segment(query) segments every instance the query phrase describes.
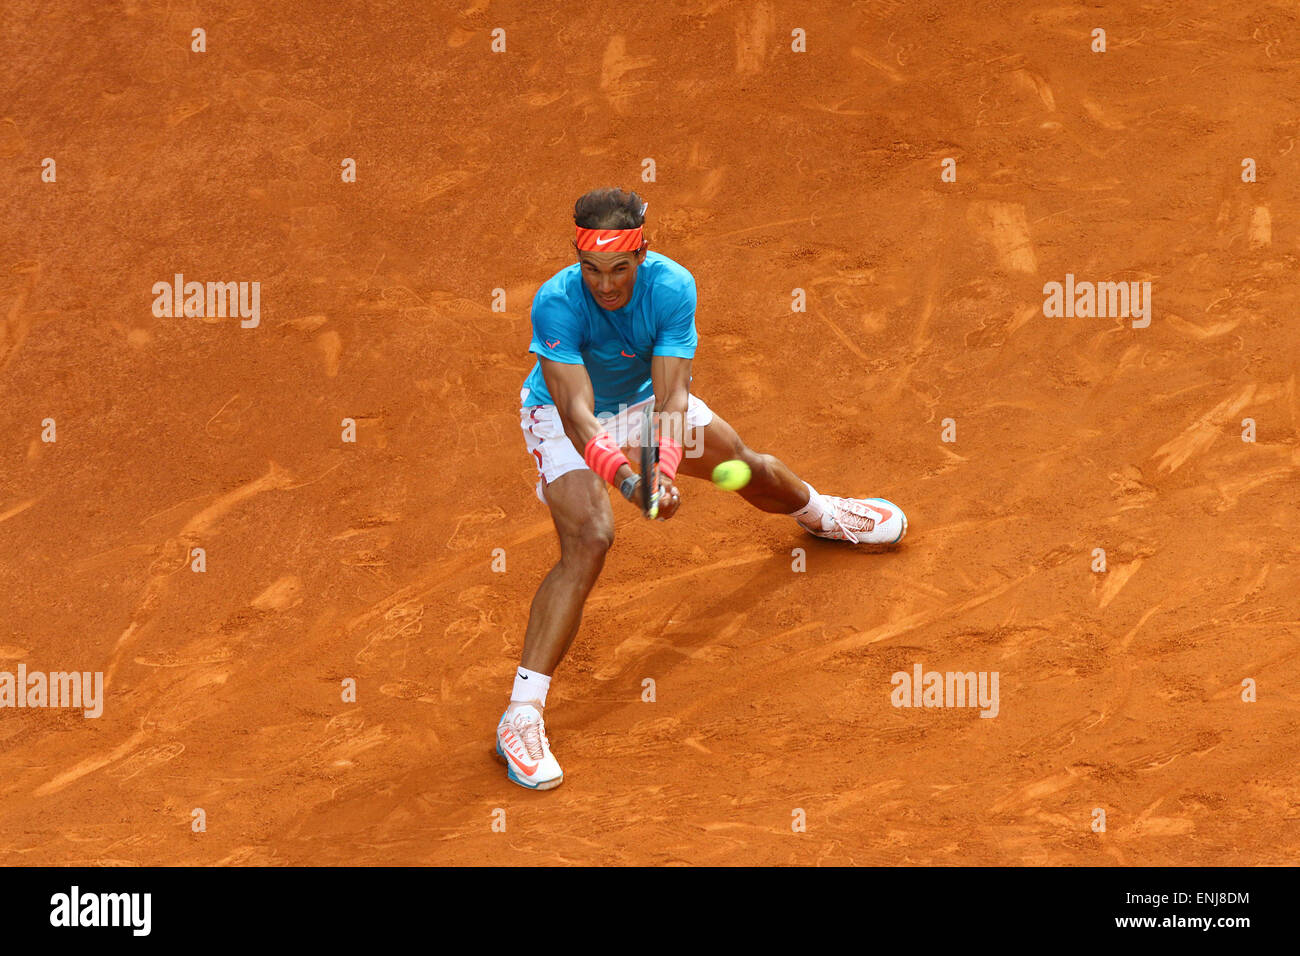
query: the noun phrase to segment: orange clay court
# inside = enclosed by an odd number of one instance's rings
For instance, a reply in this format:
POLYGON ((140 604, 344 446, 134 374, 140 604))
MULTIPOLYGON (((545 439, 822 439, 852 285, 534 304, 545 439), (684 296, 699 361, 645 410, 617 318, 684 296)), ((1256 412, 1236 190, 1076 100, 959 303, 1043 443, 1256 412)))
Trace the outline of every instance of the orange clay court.
POLYGON ((1297 285, 1300 25, 1290 4, 742 3, 458 5, 284 3, 48 5, 16 0, 7 17, 0 142, 4 229, 0 282, 0 671, 103 671, 103 716, 56 709, 0 709, 0 862, 10 865, 285 864, 1287 864, 1300 853, 1300 606, 1297 285), (548 794, 519 790, 490 755, 534 592, 558 552, 517 422, 534 291, 571 261, 574 199, 603 185, 634 189, 646 199, 649 247, 690 269, 699 285, 694 389, 755 448, 777 454, 825 493, 886 496, 907 510, 909 533, 897 551, 874 554, 811 537, 703 481, 684 479, 677 517, 650 523, 612 491, 618 536, 550 696, 546 722, 566 783, 548 794), (893 707, 891 674, 924 670, 999 673, 1000 710, 893 707), (180 272, 189 281, 260 282, 260 319, 154 316, 152 287, 180 272), (1151 282, 1151 319, 1044 316, 1044 283, 1083 280, 1151 282))

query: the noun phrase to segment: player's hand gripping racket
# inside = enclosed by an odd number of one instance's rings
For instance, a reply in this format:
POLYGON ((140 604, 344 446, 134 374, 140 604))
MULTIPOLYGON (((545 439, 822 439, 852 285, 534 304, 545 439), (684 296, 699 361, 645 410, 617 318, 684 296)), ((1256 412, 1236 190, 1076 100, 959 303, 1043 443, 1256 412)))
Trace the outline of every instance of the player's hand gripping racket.
POLYGON ((640 425, 639 443, 641 480, 639 489, 643 514, 648 519, 654 519, 658 516, 660 496, 659 449, 659 433, 652 407, 646 407, 640 425))

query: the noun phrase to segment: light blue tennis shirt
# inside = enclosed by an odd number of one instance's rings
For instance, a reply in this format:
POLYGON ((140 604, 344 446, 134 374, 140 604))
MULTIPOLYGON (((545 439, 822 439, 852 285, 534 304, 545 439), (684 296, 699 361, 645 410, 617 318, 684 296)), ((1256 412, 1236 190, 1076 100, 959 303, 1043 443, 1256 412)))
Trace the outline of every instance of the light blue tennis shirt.
MULTIPOLYGON (((695 325, 696 283, 689 270, 667 257, 649 250, 639 266, 631 299, 625 307, 610 311, 599 306, 587 289, 578 262, 562 270, 541 286, 533 300, 531 312, 533 335, 529 351, 558 363, 584 365, 593 385, 596 413, 617 412, 621 404, 632 405, 652 396, 651 359, 653 355, 694 358, 698 339, 695 325)), ((553 404, 538 361, 523 384, 530 390, 527 405, 553 404)))

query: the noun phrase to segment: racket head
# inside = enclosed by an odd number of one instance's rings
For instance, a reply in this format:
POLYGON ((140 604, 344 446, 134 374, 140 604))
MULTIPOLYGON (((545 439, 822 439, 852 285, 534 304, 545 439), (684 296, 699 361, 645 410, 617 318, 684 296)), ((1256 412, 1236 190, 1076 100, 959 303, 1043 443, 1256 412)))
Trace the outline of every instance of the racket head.
POLYGON ((660 493, 659 470, 659 439, 657 426, 652 407, 647 407, 643 413, 640 425, 639 434, 640 469, 642 480, 640 487, 643 515, 649 519, 657 518, 660 493))

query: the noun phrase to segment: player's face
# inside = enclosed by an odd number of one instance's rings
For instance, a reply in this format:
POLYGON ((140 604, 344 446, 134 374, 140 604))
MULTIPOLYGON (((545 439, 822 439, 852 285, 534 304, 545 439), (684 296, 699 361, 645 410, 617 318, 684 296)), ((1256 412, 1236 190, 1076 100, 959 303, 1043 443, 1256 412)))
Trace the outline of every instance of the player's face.
POLYGON ((645 257, 645 245, 637 252, 600 252, 580 251, 579 258, 583 278, 590 293, 600 307, 609 310, 615 310, 624 307, 630 302, 635 285, 637 268, 645 257))

